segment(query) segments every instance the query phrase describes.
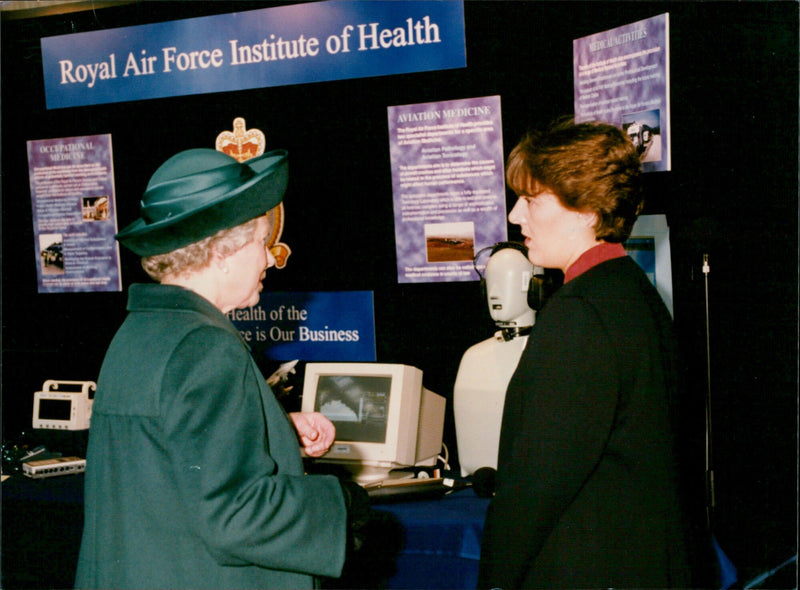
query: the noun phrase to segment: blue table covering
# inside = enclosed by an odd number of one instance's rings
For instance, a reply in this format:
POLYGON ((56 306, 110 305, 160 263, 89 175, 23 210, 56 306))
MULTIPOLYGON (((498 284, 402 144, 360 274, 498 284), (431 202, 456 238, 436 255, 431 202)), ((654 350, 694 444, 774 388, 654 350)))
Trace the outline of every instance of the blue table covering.
MULTIPOLYGON (((3 519, 2 586, 10 588, 67 588, 72 586, 82 526, 83 500, 83 475, 72 475, 40 480, 16 476, 2 483, 2 509, 3 519)), ((480 543, 488 500, 477 497, 471 489, 464 489, 442 498, 374 505, 375 509, 394 516, 402 528, 402 548, 397 559, 395 573, 382 588, 397 589, 441 589, 476 588, 480 543)))
POLYGON ((395 589, 455 589, 476 587, 481 538, 484 520, 489 500, 477 497, 471 489, 465 489, 436 500, 427 500, 378 505, 374 508, 395 514, 404 527, 404 544, 397 562, 397 572, 389 581, 387 587, 395 589))

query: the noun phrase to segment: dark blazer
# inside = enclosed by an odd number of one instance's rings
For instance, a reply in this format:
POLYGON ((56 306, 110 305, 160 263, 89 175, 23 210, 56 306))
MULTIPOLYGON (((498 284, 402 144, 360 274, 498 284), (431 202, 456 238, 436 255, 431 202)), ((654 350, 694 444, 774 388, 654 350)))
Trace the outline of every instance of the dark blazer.
POLYGON ((478 585, 483 588, 645 588, 688 587, 690 582, 685 541, 686 529, 678 499, 671 416, 677 369, 671 319, 659 296, 635 262, 626 256, 601 263, 565 284, 549 300, 539 315, 507 392, 500 443, 496 490, 486 518, 478 585))
POLYGON ((85 486, 85 523, 76 579, 77 587, 106 588, 313 588, 315 575, 339 576, 343 565, 346 541, 346 511, 339 481, 331 477, 304 475, 296 432, 256 366, 244 341, 224 314, 200 296, 178 287, 152 284, 130 286, 128 316, 114 338, 101 369, 91 422, 85 486))

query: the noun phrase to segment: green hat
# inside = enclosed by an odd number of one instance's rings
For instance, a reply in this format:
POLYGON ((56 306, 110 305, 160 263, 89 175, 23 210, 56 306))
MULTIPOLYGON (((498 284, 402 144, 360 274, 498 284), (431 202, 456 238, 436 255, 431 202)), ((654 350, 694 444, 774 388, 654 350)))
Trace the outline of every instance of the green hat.
POLYGON ((141 217, 115 236, 122 244, 140 256, 149 256, 170 252, 210 236, 221 230, 231 228, 264 214, 280 203, 286 190, 288 179, 288 153, 284 150, 274 150, 240 164, 235 158, 217 150, 201 148, 183 151, 170 158, 158 168, 151 178, 141 201, 141 217))

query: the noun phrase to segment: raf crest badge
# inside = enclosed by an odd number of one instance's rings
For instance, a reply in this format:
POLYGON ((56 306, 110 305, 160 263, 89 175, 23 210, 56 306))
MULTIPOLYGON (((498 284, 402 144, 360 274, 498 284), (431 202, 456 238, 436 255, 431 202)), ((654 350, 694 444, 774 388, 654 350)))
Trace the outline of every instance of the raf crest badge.
MULTIPOLYGON (((233 157, 242 162, 263 154, 265 150, 266 141, 264 133, 257 128, 246 129, 244 118, 238 117, 233 120, 233 131, 223 131, 216 138, 216 149, 233 157)), ((279 241, 282 234, 284 219, 284 208, 282 202, 267 213, 272 230, 268 240, 268 246, 276 261, 276 267, 280 269, 284 268, 291 251, 288 245, 279 241)))

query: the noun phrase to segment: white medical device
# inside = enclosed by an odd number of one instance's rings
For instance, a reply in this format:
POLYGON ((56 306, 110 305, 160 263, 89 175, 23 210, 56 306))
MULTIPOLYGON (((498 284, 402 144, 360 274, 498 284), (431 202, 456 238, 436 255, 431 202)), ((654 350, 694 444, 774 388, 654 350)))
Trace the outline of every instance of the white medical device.
POLYGON ((96 389, 96 384, 92 381, 66 381, 46 380, 42 387, 42 391, 35 392, 33 408, 33 428, 44 429, 69 430, 85 430, 89 428, 93 401, 93 395, 96 389))
POLYGON ((36 479, 80 473, 85 472, 86 460, 75 456, 70 456, 24 462, 22 465, 23 471, 23 475, 36 479))

